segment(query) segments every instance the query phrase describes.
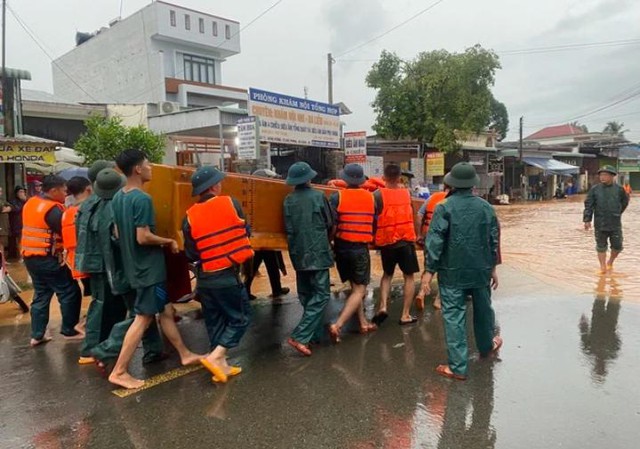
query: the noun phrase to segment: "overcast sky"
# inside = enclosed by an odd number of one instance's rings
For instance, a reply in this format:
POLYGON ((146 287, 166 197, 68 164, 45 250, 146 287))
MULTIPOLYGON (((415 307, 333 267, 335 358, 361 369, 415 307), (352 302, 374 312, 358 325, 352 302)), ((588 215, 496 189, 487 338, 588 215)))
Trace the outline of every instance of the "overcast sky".
MULTIPOLYGON (((365 75, 383 49, 394 51, 404 58, 411 58, 420 52, 443 48, 450 51, 459 51, 477 43, 497 51, 501 55, 502 70, 498 71, 494 93, 507 107, 511 121, 509 138, 516 139, 518 117, 525 116, 525 136, 546 125, 564 123, 640 91, 640 42, 624 45, 619 44, 552 52, 509 55, 505 51, 564 45, 639 39, 640 0, 444 0, 426 13, 378 40, 338 58, 334 73, 334 100, 344 102, 354 113, 345 119, 347 130, 370 129, 375 117, 370 106, 375 92, 365 87, 365 75)), ((241 34, 242 53, 223 63, 222 84, 246 88, 251 86, 302 97, 307 86, 310 99, 327 101, 327 52, 338 55, 389 30, 435 2, 431 0, 284 0, 241 34)), ((119 15, 121 0, 9 0, 9 4, 34 32, 54 59, 72 49, 76 31, 94 31, 119 15)), ((50 60, 8 13, 7 66, 30 70, 34 81, 24 83, 25 88, 52 91, 50 60)), ((174 0, 183 6, 237 20, 244 26, 277 0, 174 0)), ((597 132, 611 119, 622 121, 630 131, 627 136, 635 141, 640 140, 640 98, 640 94, 631 100, 578 120, 597 132)), ((123 18, 148 4, 150 0, 123 0, 123 18)))

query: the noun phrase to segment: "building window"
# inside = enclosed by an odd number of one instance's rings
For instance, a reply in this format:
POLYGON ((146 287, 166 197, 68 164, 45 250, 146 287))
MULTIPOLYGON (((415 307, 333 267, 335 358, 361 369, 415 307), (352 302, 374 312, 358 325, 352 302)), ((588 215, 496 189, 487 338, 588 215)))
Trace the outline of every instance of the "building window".
POLYGON ((205 23, 203 18, 200 18, 199 21, 199 32, 201 33, 205 33, 205 23))
POLYGON ((231 29, 230 25, 225 25, 225 35, 226 39, 230 39, 231 37, 231 29))
POLYGON ((184 76, 185 80, 211 84, 215 84, 215 61, 212 59, 193 55, 183 54, 184 64, 184 76))
POLYGON ((170 25, 174 27, 176 26, 176 12, 172 10, 170 12, 170 25))
POLYGON ((190 30, 191 28, 190 15, 187 14, 184 16, 185 20, 185 28, 186 30, 190 30))
POLYGON ((212 21, 212 28, 213 36, 218 36, 218 24, 215 20, 213 23, 212 21))

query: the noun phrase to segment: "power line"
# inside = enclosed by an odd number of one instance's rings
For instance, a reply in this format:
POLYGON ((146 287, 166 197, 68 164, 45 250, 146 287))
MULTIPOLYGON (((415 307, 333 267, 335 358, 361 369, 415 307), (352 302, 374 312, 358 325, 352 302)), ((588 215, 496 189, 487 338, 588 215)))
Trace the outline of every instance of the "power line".
MULTIPOLYGON (((579 43, 541 47, 537 47, 514 50, 499 50, 495 51, 497 55, 507 56, 548 53, 578 50, 583 50, 596 48, 626 46, 640 45, 640 39, 625 39, 627 40, 608 41, 584 43, 579 43)), ((340 59, 339 62, 356 62, 365 63, 376 62, 378 59, 340 59)))
POLYGON ((437 6, 446 0, 438 0, 422 10, 410 17, 404 21, 379 35, 368 40, 348 50, 337 55, 336 58, 339 58, 343 56, 361 48, 373 42, 378 40, 403 26, 417 18, 437 6))
POLYGON ((62 67, 50 54, 44 47, 39 40, 35 34, 18 15, 12 8, 8 3, 7 7, 17 22, 23 29, 42 51, 59 70, 75 85, 83 92, 92 100, 97 103, 99 102, 69 75, 62 67))

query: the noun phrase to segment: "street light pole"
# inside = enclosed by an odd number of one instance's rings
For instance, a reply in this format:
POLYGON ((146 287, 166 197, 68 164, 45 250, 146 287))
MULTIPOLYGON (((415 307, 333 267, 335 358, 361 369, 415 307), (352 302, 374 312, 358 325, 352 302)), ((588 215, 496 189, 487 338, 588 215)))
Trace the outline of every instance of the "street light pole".
POLYGON ((523 117, 520 117, 519 122, 519 159, 521 163, 523 159, 523 117))
POLYGON ((332 71, 334 61, 331 53, 327 53, 328 75, 328 102, 329 104, 333 104, 333 69, 332 71))
MULTIPOLYGON (((6 122, 4 118, 6 116, 5 99, 5 92, 4 88, 7 84, 5 75, 6 71, 6 0, 2 0, 2 60, 1 83, 0 88, 3 94, 2 97, 2 108, 3 122, 6 122)), ((3 123, 3 128, 2 136, 4 136, 6 128, 3 123)))

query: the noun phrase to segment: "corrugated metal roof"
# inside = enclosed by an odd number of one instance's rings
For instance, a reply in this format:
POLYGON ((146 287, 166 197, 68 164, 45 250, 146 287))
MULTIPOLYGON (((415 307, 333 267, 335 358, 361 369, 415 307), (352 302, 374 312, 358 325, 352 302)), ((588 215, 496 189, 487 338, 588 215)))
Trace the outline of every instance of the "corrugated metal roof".
POLYGON ((6 137, 0 136, 0 142, 4 143, 7 142, 32 143, 42 143, 51 144, 62 145, 62 142, 57 141, 28 135, 18 135, 13 137, 6 137))

